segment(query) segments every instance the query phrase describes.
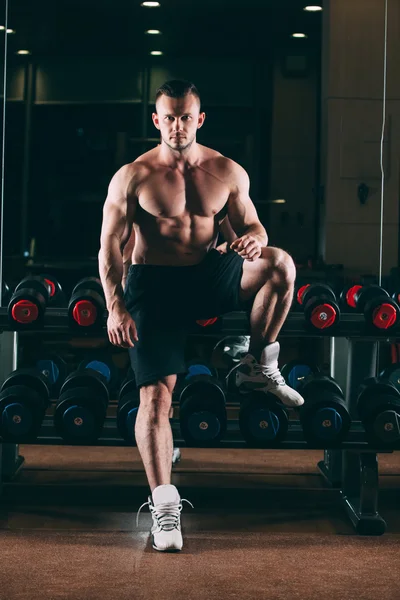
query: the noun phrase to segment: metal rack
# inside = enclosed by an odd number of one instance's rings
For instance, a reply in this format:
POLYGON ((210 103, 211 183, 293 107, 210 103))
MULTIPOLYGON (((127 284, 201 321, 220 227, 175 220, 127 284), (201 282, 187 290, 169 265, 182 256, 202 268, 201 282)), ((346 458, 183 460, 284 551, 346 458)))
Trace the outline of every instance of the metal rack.
MULTIPOLYGON (((280 333, 280 337, 329 337, 331 354, 330 373, 344 390, 348 409, 353 420, 348 439, 336 448, 324 449, 324 458, 318 463, 318 467, 328 485, 339 489, 341 502, 358 534, 381 535, 386 531, 386 524, 378 511, 378 453, 394 451, 383 448, 373 448, 368 442, 361 424, 357 419, 356 404, 358 387, 365 378, 375 376, 376 372, 378 346, 380 341, 396 341, 400 336, 400 328, 387 332, 374 331, 365 324, 363 314, 343 314, 339 324, 334 331, 321 332, 310 329, 302 313, 290 313, 280 333)), ((19 333, 13 330, 7 316, 7 309, 0 308, 0 353, 2 357, 0 368, 0 380, 3 381, 8 373, 17 367, 19 333)), ((243 312, 234 312, 226 315, 220 319, 218 326, 200 332, 194 329, 192 335, 241 335, 249 333, 248 315, 243 312)), ((19 455, 17 444, 0 444, 0 482, 10 481, 22 467, 24 458, 19 455)), ((71 330, 68 325, 67 309, 47 309, 43 325, 45 332, 71 333, 78 334, 77 330, 71 330)), ((305 441, 299 421, 291 420, 287 440, 272 447, 282 449, 307 449, 316 448, 305 441)), ((102 434, 96 446, 120 446, 127 445, 118 433, 115 417, 107 417, 102 434)), ((227 435, 219 444, 218 448, 244 448, 248 447, 241 436, 237 421, 229 421, 227 435)), ((36 444, 66 444, 54 431, 51 419, 45 418, 36 444)), ((186 447, 180 432, 178 419, 171 422, 175 446, 186 447)), ((80 330, 78 335, 95 335, 96 332, 84 333, 80 330)), ((36 335, 44 330, 36 328, 31 333, 36 335)), ((96 335, 105 335, 100 328, 96 335)))

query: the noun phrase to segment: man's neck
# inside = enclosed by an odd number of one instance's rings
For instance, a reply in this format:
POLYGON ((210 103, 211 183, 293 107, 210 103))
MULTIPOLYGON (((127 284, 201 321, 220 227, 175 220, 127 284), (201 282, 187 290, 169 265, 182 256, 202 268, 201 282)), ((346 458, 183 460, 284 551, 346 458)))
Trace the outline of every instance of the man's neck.
POLYGON ((171 148, 164 143, 161 144, 159 157, 160 157, 161 162, 172 168, 175 168, 182 171, 189 167, 192 167, 198 161, 200 154, 197 142, 193 142, 189 148, 181 150, 176 150, 171 148))

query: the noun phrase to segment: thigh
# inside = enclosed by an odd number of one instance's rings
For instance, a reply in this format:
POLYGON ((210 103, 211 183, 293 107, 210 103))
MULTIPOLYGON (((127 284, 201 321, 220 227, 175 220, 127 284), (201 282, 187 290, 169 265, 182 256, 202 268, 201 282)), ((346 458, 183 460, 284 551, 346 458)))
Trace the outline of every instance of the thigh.
POLYGON ((134 347, 129 349, 130 361, 135 374, 137 386, 154 383, 168 376, 177 374, 185 371, 185 354, 186 330, 176 322, 170 322, 154 317, 150 311, 139 310, 132 315, 135 321, 139 338, 134 347))
POLYGON ((215 317, 228 312, 243 309, 239 294, 243 268, 243 258, 233 251, 221 255, 217 250, 211 250, 201 266, 191 289, 191 303, 196 312, 196 319, 215 317))

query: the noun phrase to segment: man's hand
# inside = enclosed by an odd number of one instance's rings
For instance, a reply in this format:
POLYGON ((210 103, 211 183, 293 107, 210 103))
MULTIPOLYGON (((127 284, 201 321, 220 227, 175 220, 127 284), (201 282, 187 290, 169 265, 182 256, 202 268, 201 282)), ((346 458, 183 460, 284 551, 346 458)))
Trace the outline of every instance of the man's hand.
POLYGON ((226 254, 228 251, 228 246, 227 242, 225 242, 216 247, 216 250, 221 254, 226 254))
POLYGON ((260 257, 263 245, 257 238, 251 235, 244 235, 236 239, 229 247, 236 252, 246 260, 253 261, 260 257))
POLYGON ((134 347, 133 340, 137 342, 138 338, 135 321, 133 320, 131 316, 123 305, 119 305, 110 310, 107 322, 107 327, 109 339, 112 344, 124 348, 134 347))

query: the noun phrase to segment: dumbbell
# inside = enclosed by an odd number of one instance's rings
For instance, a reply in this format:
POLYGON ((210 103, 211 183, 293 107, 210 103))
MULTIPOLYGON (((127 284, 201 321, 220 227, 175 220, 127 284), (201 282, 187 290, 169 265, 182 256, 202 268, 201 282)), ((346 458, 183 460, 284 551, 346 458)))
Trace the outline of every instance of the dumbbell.
POLYGON ((342 303, 348 310, 363 313, 366 323, 371 327, 383 330, 387 330, 395 326, 399 320, 400 310, 395 300, 389 296, 388 292, 378 285, 370 285, 366 286, 354 285, 345 288, 342 292, 340 298, 342 303))
POLYGON ((65 306, 66 302, 65 295, 62 289, 61 285, 56 278, 52 275, 44 274, 39 275, 46 283, 50 285, 50 293, 49 306, 58 307, 65 306))
POLYGON ((54 353, 39 355, 34 364, 35 369, 42 373, 46 379, 49 387, 51 397, 57 397, 60 391, 61 386, 66 378, 67 372, 67 366, 62 357, 54 353))
POLYGON ((297 304, 303 309, 306 323, 312 330, 325 330, 330 329, 339 322, 340 316, 340 309, 336 300, 336 296, 331 287, 323 283, 315 283, 311 284, 303 285, 297 290, 296 297, 297 304))
POLYGON ((398 445, 400 441, 400 392, 396 388, 389 380, 374 378, 366 379, 360 389, 360 393, 357 400, 357 410, 370 442, 379 446, 392 447, 398 445))
POLYGON ((318 366, 312 363, 299 359, 297 360, 293 360, 283 366, 281 373, 287 384, 297 391, 299 386, 305 378, 312 374, 320 373, 318 366))
POLYGON ((221 320, 217 317, 212 317, 214 318, 202 319, 196 320, 194 324, 194 331, 206 332, 219 330, 221 325, 221 320))
POLYGON ((239 363, 241 358, 248 353, 250 336, 246 335, 240 336, 227 336, 218 341, 218 342, 213 349, 211 356, 211 363, 217 370, 226 372, 230 371, 233 367, 239 363))
POLYGON ((245 396, 241 403, 239 414, 239 426, 243 437, 249 446, 254 447, 265 448, 273 446, 283 441, 286 437, 289 423, 288 414, 283 406, 279 403, 274 395, 261 392, 251 392, 245 396))
POLYGON ((49 405, 49 390, 46 378, 40 373, 34 369, 17 369, 8 376, 1 387, 0 398, 0 434, 5 442, 23 443, 35 440, 39 433, 46 409, 49 405))
POLYGON ((304 397, 305 403, 300 407, 299 417, 305 439, 310 444, 325 448, 336 446, 346 440, 351 424, 351 418, 346 405, 342 391, 339 385, 333 378, 319 373, 309 375, 298 385, 298 392, 304 397))
POLYGON ((105 378, 99 372, 89 369, 81 369, 69 374, 61 388, 54 415, 54 425, 57 432, 67 443, 94 443, 100 435, 104 422, 109 399, 109 394, 105 378))
POLYGON ((184 372, 178 374, 177 378, 177 382, 175 388, 175 392, 181 388, 184 382, 189 381, 193 376, 201 374, 216 377, 218 376, 217 370, 207 361, 201 358, 193 358, 186 362, 186 368, 184 372))
POLYGON ((79 369, 92 369, 101 373, 105 378, 109 389, 111 393, 119 389, 119 372, 117 367, 115 366, 109 353, 103 352, 95 352, 82 360, 79 365, 79 369))
POLYGON ((385 368, 379 375, 379 379, 385 380, 389 380, 395 387, 400 393, 400 363, 395 363, 385 368))
POLYGON ((11 291, 7 283, 3 280, 2 283, 2 306, 6 306, 8 303, 11 297, 11 291))
POLYGON ((186 371, 184 374, 185 380, 188 381, 193 376, 202 374, 217 377, 217 372, 215 368, 206 360, 196 357, 186 362, 186 371))
POLYGON ((36 276, 29 276, 20 281, 15 289, 8 306, 8 316, 12 323, 17 326, 37 326, 42 324, 47 304, 48 305, 51 293, 51 286, 42 277, 36 276))
POLYGON ((183 381, 176 394, 179 399, 180 409, 180 423, 181 433, 188 446, 203 447, 213 447, 224 437, 227 425, 227 417, 225 403, 225 395, 219 381, 211 375, 203 374, 194 375, 188 380, 183 381))
POLYGON ((71 326, 91 328, 102 327, 104 319, 104 314, 106 306, 104 294, 100 279, 93 277, 88 277, 79 281, 72 292, 68 307, 68 315, 71 326))
POLYGON ((130 444, 135 445, 135 424, 140 402, 140 398, 139 391, 137 387, 134 375, 133 374, 125 380, 122 385, 119 394, 117 417, 117 428, 122 438, 130 444))

